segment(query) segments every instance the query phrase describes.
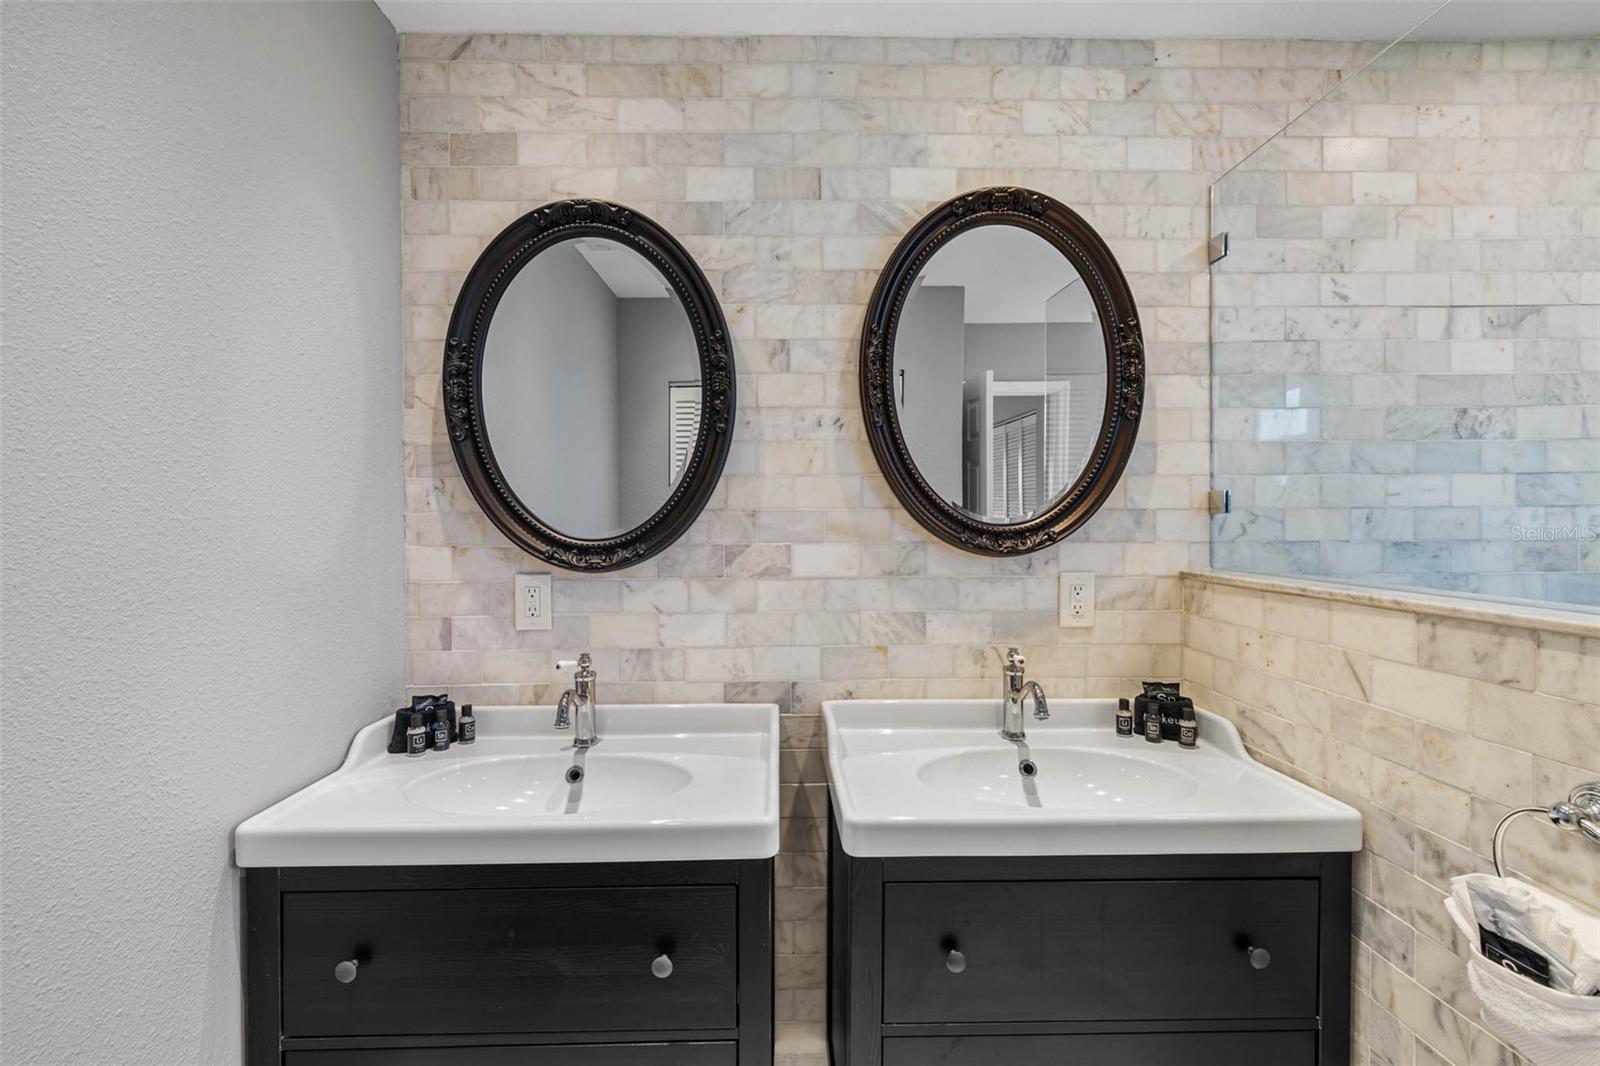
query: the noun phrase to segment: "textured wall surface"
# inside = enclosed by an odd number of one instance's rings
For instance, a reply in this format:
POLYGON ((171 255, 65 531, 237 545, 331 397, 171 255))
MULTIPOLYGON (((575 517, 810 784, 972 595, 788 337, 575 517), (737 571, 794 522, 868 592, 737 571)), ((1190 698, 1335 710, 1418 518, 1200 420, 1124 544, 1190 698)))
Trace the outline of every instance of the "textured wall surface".
MULTIPOLYGON (((1234 721, 1254 758, 1357 807, 1364 817, 1365 846, 1355 864, 1355 1063, 1480 1066, 1521 1062, 1478 1025, 1478 1006, 1467 983, 1464 960, 1471 951, 1442 907, 1451 876, 1492 871, 1490 841, 1497 822, 1511 808, 1563 800, 1575 785, 1600 776, 1600 625, 1583 623, 1557 629, 1462 618, 1423 608, 1372 605, 1363 593, 1297 594, 1185 577, 1184 682, 1196 702, 1234 721)), ((1511 868, 1594 908, 1600 907, 1600 876, 1591 845, 1527 815, 1507 833, 1506 857, 1511 868)))
POLYGON ((212 1065, 240 1058, 238 874, 230 865, 230 832, 239 821, 336 766, 354 730, 400 696, 403 684, 398 257, 395 33, 371 4, 7 4, 3 13, 4 490, 0 590, 4 603, 4 894, 0 1058, 9 1063, 212 1065))
POLYGON ((1123 694, 1139 679, 1179 674, 1182 632, 1177 570, 1206 561, 1208 453, 1206 191, 1215 174, 1261 143, 1373 48, 1277 41, 944 40, 463 36, 408 35, 402 39, 406 342, 405 436, 409 683, 482 703, 550 701, 553 660, 591 649, 607 700, 773 700, 784 708, 784 832, 779 867, 778 1006, 784 1061, 815 1062, 823 1013, 825 775, 818 735, 820 701, 833 696, 990 696, 998 683, 996 645, 1021 644, 1052 695, 1123 694), (554 630, 516 633, 509 608, 513 573, 546 569, 512 548, 485 521, 457 473, 439 411, 439 370, 450 305, 464 275, 490 238, 518 215, 552 198, 615 198, 654 217, 681 238, 712 280, 733 329, 739 374, 737 442, 713 504, 679 545, 636 569, 604 577, 556 576, 554 630), (1058 551, 997 562, 945 548, 908 521, 878 474, 858 416, 856 352, 865 303, 877 271, 915 218, 958 191, 995 183, 1020 183, 1056 196, 1085 215, 1114 248, 1139 302, 1150 370, 1146 415, 1132 466, 1108 507, 1058 551), (1090 630, 1057 629, 1057 570, 1088 569, 1098 573, 1098 625, 1090 630))
POLYGON ((1214 278, 1216 484, 1233 492, 1235 512, 1218 520, 1213 565, 1600 606, 1600 138, 1600 39, 1404 43, 1352 78, 1219 184, 1215 229, 1229 231, 1232 249, 1214 278))

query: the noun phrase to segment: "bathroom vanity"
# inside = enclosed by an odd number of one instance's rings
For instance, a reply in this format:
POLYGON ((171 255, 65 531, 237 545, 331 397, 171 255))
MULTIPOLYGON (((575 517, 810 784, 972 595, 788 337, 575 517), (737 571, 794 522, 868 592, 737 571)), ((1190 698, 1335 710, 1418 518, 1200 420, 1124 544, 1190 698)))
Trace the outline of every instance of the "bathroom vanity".
POLYGON ((830 1042, 838 1066, 966 1066, 970 1064, 1238 1062, 1331 1066, 1347 1061, 1350 1043, 1350 854, 1361 846, 1359 813, 1250 760, 1229 722, 1201 712, 1201 743, 1193 750, 1114 735, 1114 700, 1055 701, 1049 722, 1027 721, 1027 739, 1009 742, 999 735, 1000 701, 842 701, 825 703, 832 797, 830 891, 830 1042))
POLYGON ((508 1064, 545 1066, 770 1066, 772 1059, 772 858, 777 850, 777 708, 770 705, 605 706, 598 745, 580 750, 552 726, 553 708, 478 708, 478 742, 415 758, 387 753, 388 720, 362 730, 340 770, 241 825, 236 836, 237 861, 245 870, 247 1062, 317 1066, 508 1064))

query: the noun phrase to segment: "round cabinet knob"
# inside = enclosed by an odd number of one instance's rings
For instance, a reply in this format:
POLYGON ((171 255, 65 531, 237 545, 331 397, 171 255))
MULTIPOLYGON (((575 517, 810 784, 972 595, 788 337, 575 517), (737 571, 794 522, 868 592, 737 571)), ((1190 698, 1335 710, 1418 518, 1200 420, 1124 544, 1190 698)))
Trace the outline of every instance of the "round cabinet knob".
POLYGON ((651 972, 657 979, 666 979, 673 973, 674 969, 672 961, 668 955, 662 954, 654 959, 651 964, 651 972))
POLYGON ((1251 966, 1257 970, 1263 970, 1269 967, 1271 963, 1271 954, 1267 949, 1250 946, 1245 949, 1251 966))
POLYGON ((951 974, 959 974, 964 972, 967 967, 967 961, 964 953, 957 949, 950 949, 945 958, 945 967, 951 974))
POLYGON ((339 962, 334 968, 334 977, 340 984, 350 984, 356 980, 358 969, 358 962, 353 959, 339 962))

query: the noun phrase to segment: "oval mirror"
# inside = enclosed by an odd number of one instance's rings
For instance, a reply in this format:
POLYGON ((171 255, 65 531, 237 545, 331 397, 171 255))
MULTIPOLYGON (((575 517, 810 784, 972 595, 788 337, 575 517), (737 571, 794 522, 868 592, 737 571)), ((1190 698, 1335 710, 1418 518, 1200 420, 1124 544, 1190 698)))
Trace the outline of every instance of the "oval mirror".
POLYGON ((977 553, 1005 555, 1037 550, 1080 527, 1109 496, 1129 458, 1142 408, 1143 347, 1131 293, 1109 249, 1080 216, 1041 194, 1015 189, 987 189, 949 201, 922 220, 900 244, 881 276, 869 307, 862 348, 862 397, 869 438, 891 488, 921 524, 944 540, 977 553))
POLYGON ((690 526, 715 487, 731 443, 734 382, 725 321, 705 277, 683 247, 649 219, 625 207, 596 201, 565 201, 538 209, 516 221, 489 245, 466 279, 452 317, 444 364, 446 419, 458 463, 480 505, 501 531, 529 553, 563 568, 596 571, 630 566, 666 548, 690 526))

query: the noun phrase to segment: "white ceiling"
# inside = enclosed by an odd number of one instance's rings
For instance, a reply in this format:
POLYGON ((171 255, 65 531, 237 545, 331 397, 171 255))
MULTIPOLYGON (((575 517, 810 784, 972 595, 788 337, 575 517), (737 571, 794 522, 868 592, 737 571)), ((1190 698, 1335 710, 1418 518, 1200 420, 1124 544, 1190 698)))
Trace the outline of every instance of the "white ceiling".
POLYGON ((573 242, 579 253, 618 299, 661 298, 671 295, 665 279, 649 262, 632 249, 611 240, 579 238, 573 242))
POLYGON ((969 324, 1071 322, 1093 321, 1093 305, 1074 267, 1051 245, 1039 236, 1016 227, 993 225, 970 229, 949 240, 928 262, 917 278, 919 285, 964 288, 963 318, 969 324))
POLYGON ((470 32, 683 35, 789 34, 967 38, 1013 36, 1093 38, 1248 37, 1389 41, 1427 20, 1420 37, 1432 39, 1600 35, 1600 5, 1590 0, 1454 0, 1434 19, 1440 0, 869 0, 445 0, 375 0, 397 29, 403 32, 470 32))

